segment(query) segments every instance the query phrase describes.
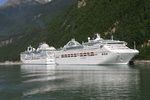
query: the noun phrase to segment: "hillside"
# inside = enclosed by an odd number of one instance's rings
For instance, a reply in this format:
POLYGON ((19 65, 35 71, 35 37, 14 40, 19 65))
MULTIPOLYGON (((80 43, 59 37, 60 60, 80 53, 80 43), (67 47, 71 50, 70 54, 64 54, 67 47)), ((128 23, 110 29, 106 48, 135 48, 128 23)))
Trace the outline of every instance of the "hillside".
POLYGON ((77 39, 80 43, 83 41, 87 41, 87 36, 93 37, 94 33, 100 33, 102 37, 106 39, 110 38, 112 34, 114 38, 115 39, 122 40, 127 42, 129 47, 133 49, 134 41, 136 42, 137 49, 140 50, 140 54, 134 58, 139 59, 150 59, 150 28, 150 6, 149 8, 150 1, 148 0, 120 0, 122 1, 116 0, 100 0, 102 1, 94 0, 95 1, 86 0, 86 4, 87 5, 83 6, 84 2, 83 3, 79 2, 70 8, 60 15, 56 17, 47 25, 45 35, 46 33, 47 41, 48 43, 54 45, 55 47, 59 47, 63 45, 75 35, 76 41, 77 39), (80 7, 79 4, 83 4, 80 7), (54 38, 49 38, 51 37, 56 37, 54 38), (54 41, 59 41, 57 42, 52 42, 54 41), (61 20, 60 18, 59 16, 61 16, 61 20))
POLYGON ((107 39, 109 39, 113 34, 114 39, 126 41, 127 42, 129 47, 133 48, 134 42, 135 40, 137 48, 139 51, 140 49, 140 54, 133 59, 150 59, 150 33, 150 1, 148 0, 99 0, 80 0, 80 1, 71 6, 62 13, 56 16, 49 22, 45 26, 42 32, 40 31, 43 29, 38 28, 31 31, 25 34, 14 36, 16 38, 15 41, 6 46, 1 47, 0 50, 0 55, 2 55, 0 59, 0 61, 11 60, 19 60, 19 54, 26 49, 27 46, 32 45, 36 48, 40 42, 46 41, 48 44, 53 46, 57 48, 61 47, 67 43, 71 38, 75 37, 77 41, 81 42, 83 41, 87 41, 87 36, 93 37, 95 33, 100 33, 102 38, 107 39))
MULTIPOLYGON (((12 6, 2 7, 0 9, 0 37, 4 36, 6 37, 11 34, 19 34, 25 32, 27 32, 31 30, 40 26, 41 26, 41 24, 45 25, 48 22, 57 14, 61 12, 66 8, 71 5, 78 0, 53 0, 50 2, 44 4, 38 3, 39 0, 26 0, 26 4, 24 0, 11 0, 7 1, 10 2, 6 5, 10 5, 12 6), (12 2, 12 4, 10 3, 12 2), (37 3, 35 3, 36 1, 37 3), (15 2, 16 1, 18 2, 15 2)), ((44 1, 46 0, 42 0, 40 2, 44 1)))

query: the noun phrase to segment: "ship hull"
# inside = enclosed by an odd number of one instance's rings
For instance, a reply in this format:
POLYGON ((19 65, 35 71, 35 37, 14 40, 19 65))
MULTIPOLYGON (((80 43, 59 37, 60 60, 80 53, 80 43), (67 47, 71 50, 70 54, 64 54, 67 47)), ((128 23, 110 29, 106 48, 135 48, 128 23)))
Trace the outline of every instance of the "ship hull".
POLYGON ((59 64, 80 64, 95 65, 100 65, 115 64, 128 64, 128 62, 139 52, 135 50, 133 50, 129 52, 122 52, 124 51, 117 52, 113 51, 115 52, 108 52, 107 55, 103 55, 103 53, 98 53, 97 55, 93 56, 81 56, 83 57, 79 56, 75 57, 64 58, 58 57, 60 58, 56 58, 56 63, 59 64))
POLYGON ((51 60, 41 59, 37 59, 39 60, 22 60, 23 64, 28 65, 56 65, 55 61, 51 60))

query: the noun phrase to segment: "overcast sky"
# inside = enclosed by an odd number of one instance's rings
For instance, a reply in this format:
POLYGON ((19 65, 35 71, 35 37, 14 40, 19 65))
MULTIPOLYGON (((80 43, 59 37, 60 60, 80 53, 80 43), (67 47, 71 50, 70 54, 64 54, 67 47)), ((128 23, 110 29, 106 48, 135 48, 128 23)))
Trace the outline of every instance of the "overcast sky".
POLYGON ((7 1, 9 0, 0 0, 0 5, 2 5, 7 1))

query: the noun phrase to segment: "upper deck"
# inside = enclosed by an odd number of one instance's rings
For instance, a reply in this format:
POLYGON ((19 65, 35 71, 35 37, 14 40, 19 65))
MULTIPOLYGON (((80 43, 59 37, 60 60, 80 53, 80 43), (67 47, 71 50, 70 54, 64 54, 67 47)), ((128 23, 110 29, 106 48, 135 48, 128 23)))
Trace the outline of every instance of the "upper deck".
POLYGON ((78 42, 74 40, 76 39, 73 39, 67 43, 64 47, 58 50, 59 51, 64 50, 62 51, 71 50, 86 49, 86 50, 89 49, 100 49, 104 47, 107 47, 105 48, 113 50, 116 49, 130 49, 127 47, 127 43, 125 41, 113 40, 114 39, 109 40, 105 40, 102 38, 101 38, 99 34, 96 34, 97 38, 93 40, 90 40, 90 37, 88 37, 88 42, 86 42, 81 44, 78 42))

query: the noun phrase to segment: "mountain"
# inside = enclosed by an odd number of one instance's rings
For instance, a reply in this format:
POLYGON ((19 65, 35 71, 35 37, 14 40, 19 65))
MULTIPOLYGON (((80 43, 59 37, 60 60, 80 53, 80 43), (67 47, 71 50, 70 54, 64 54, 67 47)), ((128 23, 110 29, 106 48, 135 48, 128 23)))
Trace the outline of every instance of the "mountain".
POLYGON ((47 3, 53 0, 8 0, 5 4, 0 7, 16 6, 19 6, 20 4, 20 6, 24 4, 30 4, 31 5, 40 3, 41 4, 47 3))
POLYGON ((12 60, 14 61, 19 60, 20 55, 19 55, 22 51, 26 50, 27 46, 31 45, 36 48, 40 42, 45 42, 52 46, 56 47, 57 48, 64 46, 71 38, 74 38, 81 43, 83 41, 87 41, 87 37, 93 37, 95 33, 100 33, 102 38, 107 39, 111 39, 109 38, 113 35, 114 39, 119 40, 125 41, 127 42, 129 47, 133 48, 134 44, 134 40, 136 44, 136 48, 140 51, 140 54, 133 59, 150 59, 150 24, 150 1, 148 0, 81 0, 78 1, 69 7, 64 11, 59 13, 46 23, 44 26, 35 28, 27 32, 19 34, 15 34, 9 37, 9 42, 7 45, 0 47, 0 61, 12 60))
MULTIPOLYGON (((27 32, 33 29, 34 28, 41 26, 42 23, 43 25, 50 21, 54 16, 62 11, 70 5, 77 1, 78 0, 52 0, 50 3, 50 0, 9 0, 7 4, 6 2, 7 5, 11 5, 11 6, 3 7, 0 8, 0 37, 6 37, 6 38, 10 35, 15 34, 19 34, 25 32, 27 32), (33 4, 34 2, 38 2, 37 4, 33 4), (10 2, 14 2, 15 3, 10 3, 10 2), (14 4, 16 6, 12 6, 14 4), (42 3, 45 2, 45 4, 42 3), (16 5, 19 4, 21 5, 16 5), (25 2, 27 3, 24 3, 25 2)), ((0 41, 2 41, 2 38, 0 38, 1 39, 0 41)), ((4 38, 3 39, 4 41, 4 38)))

